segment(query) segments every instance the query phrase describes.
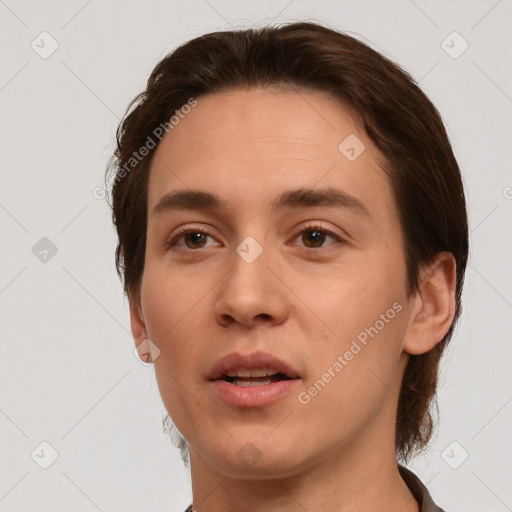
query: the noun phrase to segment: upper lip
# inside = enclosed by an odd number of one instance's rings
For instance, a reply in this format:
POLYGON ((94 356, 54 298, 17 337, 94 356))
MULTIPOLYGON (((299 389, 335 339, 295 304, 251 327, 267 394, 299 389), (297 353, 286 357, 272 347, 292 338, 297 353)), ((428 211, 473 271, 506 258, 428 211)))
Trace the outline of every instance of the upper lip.
POLYGON ((296 369, 274 356, 270 354, 262 352, 256 352, 244 354, 236 352, 227 355, 218 360, 213 366, 207 376, 207 380, 214 380, 223 379, 229 373, 239 370, 245 369, 249 370, 264 369, 268 370, 269 375, 280 373, 284 374, 290 378, 299 378, 300 376, 296 369))

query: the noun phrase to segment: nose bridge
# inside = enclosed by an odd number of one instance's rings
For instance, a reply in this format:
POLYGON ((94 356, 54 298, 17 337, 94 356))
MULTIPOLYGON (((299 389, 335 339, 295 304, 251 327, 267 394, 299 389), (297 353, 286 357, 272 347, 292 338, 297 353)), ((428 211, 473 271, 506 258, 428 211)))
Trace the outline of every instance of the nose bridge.
POLYGON ((236 247, 232 255, 232 267, 231 276, 227 275, 231 285, 235 288, 234 292, 237 293, 240 299, 246 298, 253 301, 264 294, 270 292, 268 285, 268 279, 271 274, 267 267, 269 264, 270 248, 262 240, 262 236, 258 236, 258 240, 252 236, 246 236, 236 247))
POLYGON ((226 276, 221 285, 221 290, 215 308, 215 312, 220 322, 225 322, 229 316, 234 321, 250 326, 258 318, 270 319, 278 323, 283 321, 287 310, 286 297, 282 286, 268 267, 272 266, 271 249, 263 242, 264 237, 263 230, 261 235, 253 236, 246 236, 235 248, 231 256, 231 269, 226 276))

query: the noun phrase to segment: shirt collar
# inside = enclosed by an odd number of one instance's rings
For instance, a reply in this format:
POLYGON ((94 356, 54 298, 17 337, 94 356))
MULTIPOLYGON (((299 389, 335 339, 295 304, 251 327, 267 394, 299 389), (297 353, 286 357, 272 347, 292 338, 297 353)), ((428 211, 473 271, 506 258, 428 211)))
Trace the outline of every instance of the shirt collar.
POLYGON ((398 469, 400 474, 403 479, 418 503, 419 507, 419 512, 445 512, 435 504, 428 490, 417 476, 410 470, 404 466, 398 464, 398 469))
MULTIPOLYGON (((417 476, 410 470, 404 466, 398 464, 398 469, 400 474, 403 479, 418 503, 419 508, 419 512, 444 512, 444 510, 438 507, 434 502, 428 490, 417 476)), ((190 507, 184 512, 192 512, 193 509, 191 504, 190 507)))

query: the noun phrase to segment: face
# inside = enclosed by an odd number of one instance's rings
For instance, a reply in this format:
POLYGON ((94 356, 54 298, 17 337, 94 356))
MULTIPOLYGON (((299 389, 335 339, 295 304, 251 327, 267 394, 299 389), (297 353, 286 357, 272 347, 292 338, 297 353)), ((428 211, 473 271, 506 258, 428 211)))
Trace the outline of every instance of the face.
POLYGON ((173 422, 189 441, 192 464, 204 463, 221 472, 257 477, 290 475, 336 454, 347 457, 361 449, 385 443, 393 448, 395 409, 401 375, 407 358, 402 349, 410 318, 402 237, 398 215, 385 172, 379 166, 381 157, 350 111, 320 91, 255 89, 248 91, 233 91, 198 97, 196 106, 163 138, 153 158, 149 175, 147 244, 140 299, 143 321, 132 310, 132 330, 142 329, 160 351, 154 366, 161 396, 173 422), (190 195, 193 190, 217 196, 218 205, 210 197, 190 195), (274 378, 262 376, 281 372, 274 378))

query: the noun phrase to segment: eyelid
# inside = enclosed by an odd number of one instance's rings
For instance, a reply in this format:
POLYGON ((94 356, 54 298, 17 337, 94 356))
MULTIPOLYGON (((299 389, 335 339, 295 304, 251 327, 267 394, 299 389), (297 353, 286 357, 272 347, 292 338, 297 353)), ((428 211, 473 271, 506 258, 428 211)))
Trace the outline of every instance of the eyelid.
MULTIPOLYGON (((199 225, 187 225, 180 228, 166 241, 165 246, 166 250, 169 250, 177 244, 183 237, 185 235, 189 233, 195 233, 199 232, 212 238, 214 238, 208 230, 208 229, 203 226, 199 225)), ((184 249, 189 251, 193 251, 193 249, 184 249)))
MULTIPOLYGON (((318 230, 333 238, 339 243, 345 243, 348 237, 347 235, 340 235, 333 230, 326 227, 318 221, 310 220, 301 226, 298 232, 293 236, 292 240, 296 240, 303 232, 318 230)), ((211 238, 216 239, 208 230, 208 229, 201 225, 188 225, 181 228, 180 227, 165 244, 166 250, 169 250, 177 244, 183 237, 185 235, 189 233, 201 233, 211 238)), ((325 247, 313 248, 303 247, 304 249, 308 249, 312 251, 318 251, 327 247, 326 245, 325 247)), ((186 248, 183 250, 192 252, 198 249, 192 249, 186 248)))
MULTIPOLYGON (((296 240, 300 235, 302 233, 306 231, 311 231, 318 230, 335 239, 339 243, 344 243, 348 238, 348 236, 339 234, 333 230, 325 226, 318 221, 307 221, 305 225, 302 226, 297 234, 292 240, 296 240)), ((329 246, 319 247, 320 248, 311 249, 312 251, 318 251, 326 248, 329 246)), ((306 249, 310 249, 311 248, 303 247, 306 249)), ((328 245, 334 245, 333 243, 328 245)))

